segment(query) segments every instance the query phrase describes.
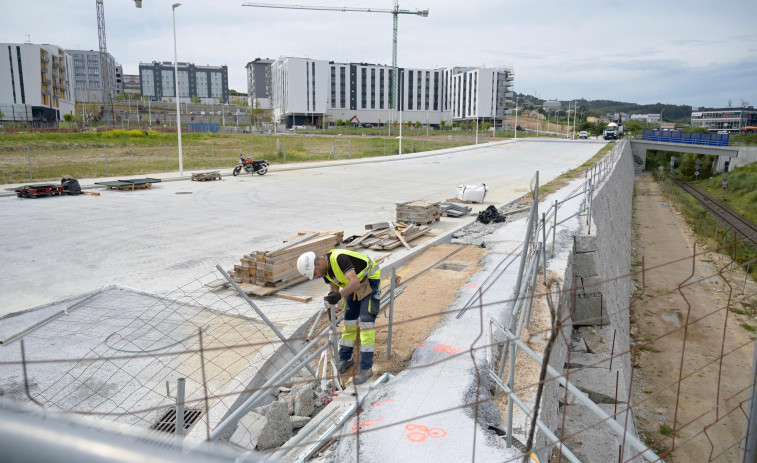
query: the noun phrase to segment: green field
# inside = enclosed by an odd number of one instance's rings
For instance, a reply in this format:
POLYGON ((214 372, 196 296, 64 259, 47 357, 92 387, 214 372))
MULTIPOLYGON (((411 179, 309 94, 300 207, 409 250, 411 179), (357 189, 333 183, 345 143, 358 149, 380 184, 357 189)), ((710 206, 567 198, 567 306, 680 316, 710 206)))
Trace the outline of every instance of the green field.
MULTIPOLYGON (((102 132, 67 132, 5 133, 0 136, 0 184, 57 180, 62 177, 87 178, 110 176, 145 175, 151 173, 179 171, 178 140, 175 132, 116 129, 102 132)), ((399 140, 395 137, 370 135, 357 133, 326 135, 320 133, 292 135, 288 134, 270 135, 192 133, 182 133, 182 156, 184 170, 200 170, 230 168, 236 164, 240 153, 260 159, 267 159, 272 165, 305 161, 356 158, 398 154, 399 140)), ((475 134, 457 131, 438 132, 426 137, 425 130, 403 132, 402 153, 413 153, 474 144, 475 134)), ((491 139, 479 134, 479 141, 484 142, 491 139)))

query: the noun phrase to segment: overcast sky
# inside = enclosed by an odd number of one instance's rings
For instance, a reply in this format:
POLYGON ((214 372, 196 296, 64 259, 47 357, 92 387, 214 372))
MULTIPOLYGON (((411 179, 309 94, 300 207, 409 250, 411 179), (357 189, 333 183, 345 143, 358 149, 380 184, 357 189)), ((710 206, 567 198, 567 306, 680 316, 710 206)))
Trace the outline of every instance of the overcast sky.
MULTIPOLYGON (((742 99, 757 106, 757 0, 641 0, 617 2, 546 0, 400 0, 401 10, 429 9, 429 17, 399 15, 398 65, 408 67, 492 66, 511 65, 515 73, 515 90, 548 99, 610 99, 646 104, 657 102, 701 106, 740 106, 742 99)), ((391 14, 312 11, 243 7, 240 0, 183 0, 176 10, 177 59, 201 65, 228 65, 230 88, 246 93, 245 64, 255 58, 302 57, 348 62, 391 64, 392 22, 391 14)), ((0 42, 50 43, 70 49, 98 49, 96 10, 94 0, 0 0, 0 42)), ((132 0, 104 0, 108 50, 122 66, 125 74, 137 74, 139 62, 174 61, 171 0, 144 0, 142 9, 136 9, 132 0)), ((392 9, 392 0, 266 0, 271 3, 392 9)))

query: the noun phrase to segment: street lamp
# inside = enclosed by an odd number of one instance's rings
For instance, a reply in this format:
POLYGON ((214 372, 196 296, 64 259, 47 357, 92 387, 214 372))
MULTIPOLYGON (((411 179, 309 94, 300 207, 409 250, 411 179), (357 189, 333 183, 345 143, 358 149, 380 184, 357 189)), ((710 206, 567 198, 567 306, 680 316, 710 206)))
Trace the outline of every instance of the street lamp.
POLYGON ((662 121, 662 116, 664 109, 665 108, 661 109, 660 116, 660 130, 662 130, 662 125, 663 119, 662 121))
POLYGON ((180 112, 179 91, 178 66, 176 42, 175 19, 175 9, 181 5, 181 3, 174 3, 172 6, 173 25, 175 66, 175 84, 176 106, 177 127, 178 135, 178 144, 179 164, 180 176, 183 176, 183 165, 182 150, 181 129, 180 112))

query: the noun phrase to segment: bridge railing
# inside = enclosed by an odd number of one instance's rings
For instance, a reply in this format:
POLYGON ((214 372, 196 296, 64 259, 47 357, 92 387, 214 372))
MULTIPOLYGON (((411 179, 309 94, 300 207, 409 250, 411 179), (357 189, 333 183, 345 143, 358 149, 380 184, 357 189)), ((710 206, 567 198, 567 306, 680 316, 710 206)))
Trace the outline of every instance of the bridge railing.
POLYGON ((643 140, 664 142, 716 146, 728 146, 729 142, 729 134, 698 133, 674 131, 665 131, 645 129, 643 132, 643 140))

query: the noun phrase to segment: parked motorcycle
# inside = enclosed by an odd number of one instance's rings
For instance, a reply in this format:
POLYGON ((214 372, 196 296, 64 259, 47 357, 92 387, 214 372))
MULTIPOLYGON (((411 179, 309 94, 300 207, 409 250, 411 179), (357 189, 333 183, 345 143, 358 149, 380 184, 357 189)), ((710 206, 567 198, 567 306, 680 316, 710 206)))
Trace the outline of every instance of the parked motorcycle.
POLYGON ((243 169, 247 172, 252 174, 256 173, 263 176, 267 172, 269 165, 266 160, 254 160, 245 156, 240 153, 240 159, 238 164, 233 170, 233 176, 237 176, 243 169))

